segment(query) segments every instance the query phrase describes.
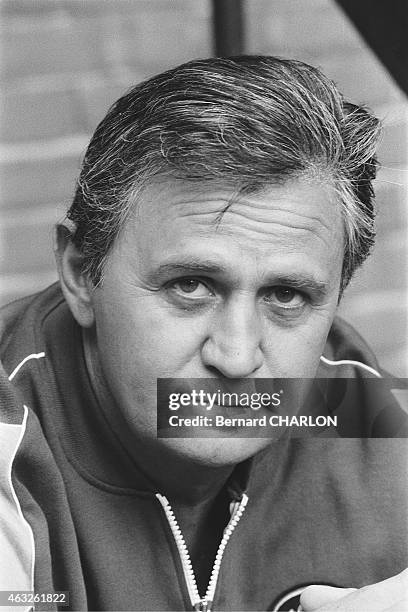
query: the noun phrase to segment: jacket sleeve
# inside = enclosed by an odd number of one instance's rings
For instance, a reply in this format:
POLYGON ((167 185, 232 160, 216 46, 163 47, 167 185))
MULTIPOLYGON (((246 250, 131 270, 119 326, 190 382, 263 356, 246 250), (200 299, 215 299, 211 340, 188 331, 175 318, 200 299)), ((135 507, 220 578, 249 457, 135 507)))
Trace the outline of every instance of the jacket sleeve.
POLYGON ((25 434, 29 409, 21 403, 8 380, 5 371, 0 366, 0 591, 19 590, 34 590, 34 562, 35 552, 33 532, 23 513, 14 485, 12 476, 15 462, 25 434))

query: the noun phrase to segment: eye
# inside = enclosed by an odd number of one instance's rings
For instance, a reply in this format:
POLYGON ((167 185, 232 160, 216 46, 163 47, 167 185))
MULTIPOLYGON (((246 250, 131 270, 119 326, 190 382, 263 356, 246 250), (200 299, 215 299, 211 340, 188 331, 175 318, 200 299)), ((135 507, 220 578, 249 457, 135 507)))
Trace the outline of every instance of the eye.
POLYGON ((171 283, 170 288, 178 294, 186 297, 197 298, 201 298, 206 297, 212 295, 212 293, 208 287, 204 283, 198 279, 194 278, 185 278, 177 280, 171 283))
POLYGON ((296 309, 302 307, 305 303, 305 297, 302 293, 297 290, 290 287, 282 286, 272 288, 265 296, 265 299, 269 304, 278 306, 279 307, 287 309, 296 309))
POLYGON ((279 288, 276 288, 274 294, 275 292, 276 299, 280 302, 285 303, 289 303, 293 301, 299 294, 294 290, 290 288, 286 287, 278 287, 279 288))

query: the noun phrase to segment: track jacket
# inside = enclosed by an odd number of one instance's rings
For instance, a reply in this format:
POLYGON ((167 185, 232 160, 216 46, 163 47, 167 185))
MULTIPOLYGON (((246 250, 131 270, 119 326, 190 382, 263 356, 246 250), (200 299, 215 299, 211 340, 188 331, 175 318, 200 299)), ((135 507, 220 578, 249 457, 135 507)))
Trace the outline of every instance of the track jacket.
POLYGON ((207 593, 198 593, 183 539, 170 503, 137 469, 104 419, 90 383, 83 356, 80 330, 67 308, 57 284, 45 291, 4 308, 2 316, 0 434, 0 590, 42 593, 69 592, 69 606, 60 601, 37 601, 35 609, 88 610, 296 610, 299 594, 306 585, 319 583, 357 588, 392 576, 408 566, 406 464, 407 413, 398 400, 404 390, 384 394, 370 390, 370 381, 378 380, 382 374, 365 344, 349 326, 336 321, 330 333, 319 375, 331 380, 338 395, 342 377, 353 377, 357 382, 357 406, 364 437, 349 438, 341 428, 330 436, 276 441, 252 460, 237 466, 226 486, 232 515, 218 551, 207 593))

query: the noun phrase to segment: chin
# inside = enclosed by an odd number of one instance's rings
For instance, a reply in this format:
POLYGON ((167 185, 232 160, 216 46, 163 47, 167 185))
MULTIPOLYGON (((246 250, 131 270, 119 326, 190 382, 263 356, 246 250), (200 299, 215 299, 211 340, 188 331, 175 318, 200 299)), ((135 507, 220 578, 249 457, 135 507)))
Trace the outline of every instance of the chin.
POLYGON ((234 465, 243 461, 254 455, 272 443, 273 439, 257 438, 235 438, 220 437, 216 438, 189 438, 167 439, 165 443, 167 447, 179 456, 202 466, 213 467, 220 467, 234 465))

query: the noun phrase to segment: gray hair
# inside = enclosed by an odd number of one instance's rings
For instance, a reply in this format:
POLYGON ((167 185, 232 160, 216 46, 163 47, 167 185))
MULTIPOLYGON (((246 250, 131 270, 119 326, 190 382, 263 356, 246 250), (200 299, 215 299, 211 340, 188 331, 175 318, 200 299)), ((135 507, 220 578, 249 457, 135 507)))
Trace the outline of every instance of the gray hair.
POLYGON ((364 108, 347 102, 333 83, 318 70, 301 62, 266 56, 241 56, 192 61, 158 75, 134 87, 114 104, 97 128, 85 155, 74 199, 67 216, 76 224, 72 239, 83 255, 85 271, 96 285, 102 281, 104 263, 118 234, 143 188, 159 175, 195 181, 217 181, 233 186, 237 192, 256 191, 296 178, 306 176, 319 181, 329 181, 338 196, 344 222, 344 256, 342 276, 342 290, 346 286, 356 269, 366 258, 374 241, 374 215, 372 181, 375 177, 377 165, 375 152, 379 131, 379 121, 364 108))

